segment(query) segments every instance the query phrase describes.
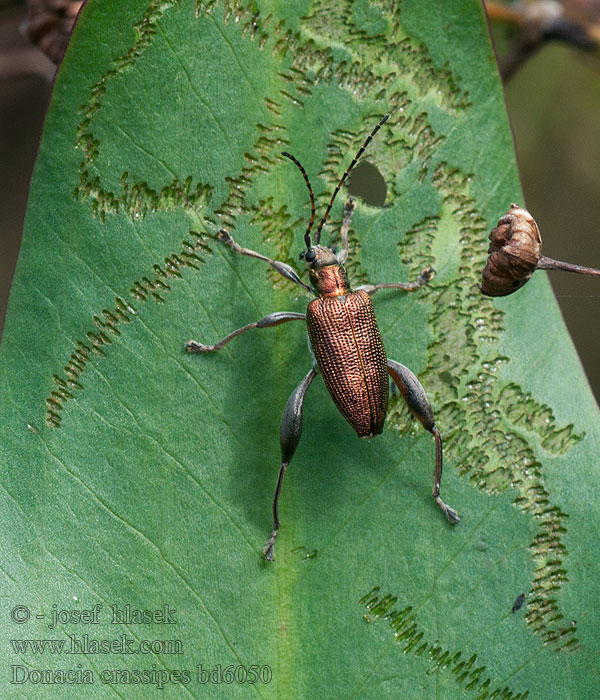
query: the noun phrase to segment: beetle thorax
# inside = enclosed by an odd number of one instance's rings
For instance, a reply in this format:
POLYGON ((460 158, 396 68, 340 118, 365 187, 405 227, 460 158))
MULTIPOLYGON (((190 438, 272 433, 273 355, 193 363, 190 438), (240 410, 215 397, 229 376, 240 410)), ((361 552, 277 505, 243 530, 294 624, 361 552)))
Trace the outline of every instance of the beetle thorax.
POLYGON ((351 291, 348 282, 348 276, 345 269, 340 265, 327 265, 324 267, 310 271, 310 280, 317 296, 320 297, 332 297, 347 296, 351 291))
POLYGON ((351 292, 345 268, 339 264, 333 264, 310 270, 310 279, 315 292, 318 297, 324 298, 342 296, 346 296, 351 292))
POLYGON ((309 246, 303 257, 309 269, 310 282, 317 297, 324 298, 346 296, 351 292, 345 268, 340 263, 333 249, 319 245, 309 246))

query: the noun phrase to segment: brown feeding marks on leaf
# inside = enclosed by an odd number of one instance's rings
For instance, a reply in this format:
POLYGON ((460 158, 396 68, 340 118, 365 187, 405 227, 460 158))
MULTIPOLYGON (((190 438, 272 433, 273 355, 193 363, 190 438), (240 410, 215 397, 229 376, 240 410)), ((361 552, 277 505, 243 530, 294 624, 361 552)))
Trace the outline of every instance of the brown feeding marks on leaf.
POLYGON ((529 691, 515 692, 502 682, 494 681, 489 674, 485 665, 481 664, 476 653, 469 655, 462 651, 453 651, 443 648, 437 640, 433 642, 427 641, 417 622, 417 614, 410 605, 400 608, 395 606, 399 598, 390 594, 379 596, 380 586, 373 588, 360 599, 359 603, 365 607, 367 611, 363 618, 369 623, 379 619, 387 622, 392 629, 395 642, 401 647, 402 653, 428 658, 430 665, 429 674, 440 672, 451 673, 457 686, 464 691, 472 693, 475 698, 496 698, 504 700, 525 700, 529 695, 529 691))
POLYGON ((314 83, 335 81, 342 89, 347 89, 360 98, 368 99, 379 92, 378 99, 393 91, 398 83, 408 84, 422 96, 429 96, 447 111, 458 115, 471 105, 468 93, 462 89, 448 65, 437 69, 426 48, 405 36, 402 29, 399 3, 384 1, 370 3, 370 11, 379 29, 375 34, 369 36, 360 22, 362 18, 353 16, 353 2, 338 3, 333 9, 331 3, 313 2, 307 22, 312 36, 308 41, 302 41, 298 35, 288 33, 280 46, 282 52, 292 51, 295 68, 313 76, 314 83), (347 47, 349 58, 336 60, 329 46, 339 33, 339 43, 347 47), (379 33, 385 33, 386 41, 376 40, 379 33), (380 17, 374 16, 379 11, 380 17))
POLYGON ((516 383, 508 383, 500 392, 499 399, 506 408, 506 416, 514 425, 536 433, 541 437, 541 445, 549 452, 555 454, 563 454, 583 438, 585 433, 576 434, 572 425, 558 427, 553 413, 550 407, 539 403, 528 393, 523 392, 516 383))
MULTIPOLYGON (((301 219, 293 219, 285 203, 276 209, 273 195, 264 200, 260 200, 257 204, 248 207, 246 211, 250 214, 252 225, 258 226, 262 232, 262 238, 265 243, 276 247, 278 259, 294 261, 296 257, 297 242, 293 235, 306 224, 301 219)), ((269 267, 266 273, 274 288, 284 290, 291 294, 297 294, 297 285, 284 277, 269 267)))
POLYGON ((124 54, 113 61, 113 65, 96 83, 92 89, 89 101, 81 107, 83 117, 77 129, 75 146, 85 153, 79 165, 79 182, 74 191, 74 198, 83 201, 89 200, 93 214, 103 222, 109 214, 124 213, 133 219, 142 219, 149 213, 174 210, 184 206, 196 210, 206 207, 212 197, 212 186, 198 182, 194 186, 192 177, 186 177, 182 183, 176 176, 159 190, 153 189, 144 181, 131 182, 128 171, 121 175, 118 191, 112 192, 101 186, 99 174, 93 174, 100 147, 99 141, 90 130, 94 115, 101 109, 108 82, 133 66, 140 55, 150 44, 156 32, 156 25, 167 10, 180 4, 178 0, 151 3, 141 21, 134 25, 136 38, 131 48, 124 54))
MULTIPOLYGON (((441 197, 441 215, 425 217, 413 226, 400 246, 401 254, 414 275, 426 265, 438 266, 439 262, 432 253, 437 228, 442 225, 453 230, 452 240, 445 240, 447 250, 457 245, 459 275, 445 279, 440 274, 422 293, 419 300, 432 302, 429 322, 432 339, 428 347, 427 367, 422 376, 424 385, 433 393, 437 419, 446 434, 447 454, 457 462, 459 473, 468 477, 476 487, 490 494, 516 489, 515 506, 534 517, 538 531, 528 549, 536 568, 528 597, 526 622, 547 644, 555 644, 559 650, 577 648, 576 625, 560 625, 563 616, 558 607, 556 593, 567 579, 564 562, 567 552, 562 541, 566 528, 566 514, 551 502, 551 497, 544 484, 543 469, 524 430, 539 436, 542 447, 553 455, 561 455, 583 438, 572 425, 558 426, 550 408, 540 403, 513 383, 504 383, 498 378, 499 368, 510 360, 498 354, 495 347, 503 330, 504 313, 495 308, 492 301, 476 295, 475 290, 486 255, 487 223, 479 212, 477 203, 469 194, 471 177, 443 163, 434 168, 432 181, 441 197)), ((388 420, 397 425, 408 418, 393 401, 388 420)))
POLYGON ((93 315, 93 321, 97 330, 88 330, 85 334, 85 342, 77 339, 75 347, 61 373, 65 376, 52 375, 55 386, 46 399, 46 422, 49 427, 58 428, 61 424, 61 414, 67 401, 76 396, 70 389, 82 390, 84 386, 80 380, 92 353, 102 357, 106 357, 104 346, 109 345, 123 332, 119 327, 123 321, 129 323, 138 312, 139 303, 144 303, 150 299, 159 302, 165 302, 164 295, 171 290, 172 280, 182 278, 182 268, 198 269, 205 261, 201 254, 211 254, 211 249, 205 241, 210 236, 190 231, 191 240, 184 240, 180 251, 164 259, 163 265, 156 263, 153 267, 154 275, 145 276, 134 282, 128 293, 137 306, 118 297, 112 310, 104 309, 100 315, 93 315))
POLYGON ((214 211, 214 215, 218 218, 222 226, 229 229, 235 229, 235 219, 242 214, 248 213, 252 210, 247 203, 249 188, 254 177, 262 173, 269 173, 280 158, 280 151, 290 143, 284 136, 285 130, 283 124, 274 121, 268 125, 258 124, 257 128, 260 134, 254 144, 251 151, 244 154, 247 165, 241 168, 241 172, 236 176, 227 176, 225 179, 229 187, 228 195, 220 207, 214 211))

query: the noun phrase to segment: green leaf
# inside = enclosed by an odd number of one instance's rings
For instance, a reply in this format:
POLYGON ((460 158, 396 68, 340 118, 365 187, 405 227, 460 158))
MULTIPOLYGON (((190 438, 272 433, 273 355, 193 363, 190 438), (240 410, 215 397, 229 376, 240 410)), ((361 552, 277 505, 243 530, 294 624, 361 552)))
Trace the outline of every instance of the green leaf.
MULTIPOLYGON (((490 229, 512 201, 522 200, 503 98, 481 4, 472 0, 352 3, 90 0, 82 12, 54 89, 33 181, 23 244, 10 301, 1 358, 1 455, 2 696, 48 698, 256 697, 263 698, 590 698, 598 685, 598 597, 598 413, 543 273, 507 300, 484 299, 477 289, 490 229), (434 442, 393 399, 384 434, 373 441, 358 440, 316 379, 306 397, 303 439, 285 477, 280 505, 282 524, 273 565, 259 556, 271 526, 271 497, 279 464, 278 425, 287 397, 311 366, 302 323, 247 333, 213 355, 192 356, 183 351, 189 337, 208 343, 275 310, 303 311, 309 298, 261 262, 233 253, 214 238, 219 226, 227 226, 241 244, 295 266, 310 209, 303 177, 279 152, 288 149, 306 166, 321 211, 364 138, 388 110, 392 115, 364 156, 384 177, 388 195, 383 209, 360 201, 352 224, 349 272, 354 283, 407 280, 432 263, 438 272, 430 286, 410 295, 381 290, 374 300, 388 355, 415 370, 430 395, 447 448, 442 494, 464 517, 454 529, 446 523, 431 498, 434 442), (144 624, 112 618, 111 606, 159 612, 144 624), (74 655, 25 645, 24 640, 56 639, 87 653, 74 655), (154 640, 149 653, 124 653, 154 640), (510 612, 521 593, 527 594, 523 608, 510 612), (102 653, 97 640, 118 640, 102 653), (263 674, 250 684, 252 665, 263 674)), ((340 194, 324 232, 324 242, 338 241, 345 193, 340 194)))

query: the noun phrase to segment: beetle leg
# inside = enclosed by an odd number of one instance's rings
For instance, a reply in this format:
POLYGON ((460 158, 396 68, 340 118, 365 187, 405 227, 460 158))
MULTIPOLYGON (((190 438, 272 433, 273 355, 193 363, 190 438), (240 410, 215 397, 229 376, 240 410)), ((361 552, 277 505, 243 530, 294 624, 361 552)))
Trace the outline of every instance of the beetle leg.
POLYGON ((429 282, 435 276, 435 271, 433 267, 429 266, 423 269, 416 281, 405 283, 384 283, 372 285, 368 284, 359 286, 355 288, 355 291, 362 290, 371 295, 380 289, 387 288, 394 288, 401 289, 405 291, 414 291, 418 289, 423 285, 429 282))
POLYGON ((274 556, 274 545, 280 524, 278 513, 278 503, 283 479, 286 469, 294 454, 300 439, 302 430, 304 398, 307 390, 317 373, 316 369, 312 368, 292 393, 289 398, 284 410, 280 426, 280 442, 282 459, 276 486, 273 501, 273 530, 263 549, 263 556, 267 561, 272 561, 274 556))
POLYGON ((337 260, 340 265, 344 265, 347 259, 349 251, 348 234, 352 217, 356 208, 356 203, 353 197, 349 197, 344 206, 344 216, 341 231, 342 250, 336 255, 337 260))
POLYGON ((189 352, 209 352, 218 351, 232 339, 250 329, 255 328, 259 328, 272 327, 289 321, 298 320, 305 320, 305 314, 293 312, 274 312, 262 318, 257 321, 235 330, 214 345, 205 345, 194 340, 187 341, 184 348, 189 352))
POLYGON ((387 359, 388 372, 398 387, 412 414, 419 420, 423 427, 434 435, 436 448, 436 462, 434 478, 433 497, 449 522, 454 525, 460 521, 460 517, 455 510, 443 502, 440 496, 440 486, 442 474, 442 465, 443 457, 442 438, 436 425, 432 409, 426 393, 415 375, 408 368, 397 362, 387 359))
POLYGON ((278 273, 299 285, 308 291, 312 294, 311 288, 302 281, 292 267, 286 263, 279 261, 270 259, 262 254, 240 246, 236 243, 227 230, 221 228, 218 232, 217 236, 219 240, 227 245, 240 254, 259 259, 269 263, 278 273))

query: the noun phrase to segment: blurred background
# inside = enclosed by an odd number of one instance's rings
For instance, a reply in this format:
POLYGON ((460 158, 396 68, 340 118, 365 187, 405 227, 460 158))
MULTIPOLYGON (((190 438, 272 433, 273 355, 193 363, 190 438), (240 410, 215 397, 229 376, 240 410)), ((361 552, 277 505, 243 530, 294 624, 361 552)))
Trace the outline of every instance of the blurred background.
MULTIPOLYGON (((522 3, 487 2, 491 30, 505 80, 507 106, 513 128, 525 199, 524 204, 536 218, 543 238, 545 256, 600 269, 599 221, 600 215, 600 0, 536 0, 522 3)), ((80 0, 0 0, 0 273, 0 334, 3 328, 6 303, 19 248, 29 184, 55 70, 80 0)), ((597 400, 600 395, 600 357, 597 346, 600 326, 600 279, 561 272, 552 272, 549 277, 597 400)))

